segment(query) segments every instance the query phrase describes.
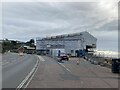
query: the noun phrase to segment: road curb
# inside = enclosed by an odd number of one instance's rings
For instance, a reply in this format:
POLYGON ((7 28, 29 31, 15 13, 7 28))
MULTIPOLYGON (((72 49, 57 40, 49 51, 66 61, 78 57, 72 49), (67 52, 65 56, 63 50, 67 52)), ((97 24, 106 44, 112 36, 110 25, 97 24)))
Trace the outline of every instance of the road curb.
POLYGON ((23 89, 27 88, 28 85, 32 79, 37 70, 39 65, 39 60, 37 56, 37 61, 35 65, 28 75, 27 74, 27 78, 26 76, 25 79, 17 86, 16 90, 25 90, 23 89))

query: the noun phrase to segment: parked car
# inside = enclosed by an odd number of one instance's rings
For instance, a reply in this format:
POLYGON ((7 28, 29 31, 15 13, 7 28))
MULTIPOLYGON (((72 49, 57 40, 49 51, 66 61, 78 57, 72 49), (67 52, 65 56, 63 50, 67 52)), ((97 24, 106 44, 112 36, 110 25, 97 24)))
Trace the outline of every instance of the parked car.
POLYGON ((67 60, 68 61, 69 60, 69 56, 65 53, 61 53, 60 56, 60 60, 67 60))

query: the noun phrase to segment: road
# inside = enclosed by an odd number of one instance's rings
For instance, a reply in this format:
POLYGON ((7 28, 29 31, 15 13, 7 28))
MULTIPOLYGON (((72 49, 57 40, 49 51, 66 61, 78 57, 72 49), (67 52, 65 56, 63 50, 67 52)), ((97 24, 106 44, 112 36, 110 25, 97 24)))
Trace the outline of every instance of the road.
POLYGON ((63 61, 62 63, 58 63, 57 60, 55 60, 52 58, 44 56, 39 56, 40 58, 39 66, 37 71, 34 75, 34 76, 29 84, 27 88, 118 88, 118 75, 116 74, 111 73, 111 69, 104 67, 103 67, 96 65, 91 64, 90 62, 86 61, 83 59, 80 60, 80 64, 78 65, 76 65, 76 62, 77 58, 72 58, 68 61, 63 61))
POLYGON ((35 55, 29 55, 25 54, 22 56, 17 55, 19 54, 13 53, 8 53, 3 55, 2 56, 2 88, 16 88, 28 74, 32 69, 36 63, 37 59, 35 55))

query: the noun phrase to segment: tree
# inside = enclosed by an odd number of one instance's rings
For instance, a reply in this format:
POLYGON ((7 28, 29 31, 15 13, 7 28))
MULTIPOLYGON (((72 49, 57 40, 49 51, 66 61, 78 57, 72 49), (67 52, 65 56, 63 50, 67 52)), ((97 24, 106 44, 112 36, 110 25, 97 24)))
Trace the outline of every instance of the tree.
POLYGON ((5 39, 2 43, 2 51, 5 52, 11 50, 12 45, 10 41, 7 39, 5 39))
POLYGON ((26 41, 26 45, 33 47, 36 46, 34 45, 35 43, 34 39, 30 39, 27 43, 26 41))
POLYGON ((34 44, 35 43, 34 39, 30 39, 29 43, 30 41, 30 44, 34 44))
POLYGON ((16 48, 17 42, 18 41, 11 41, 12 47, 14 50, 16 48))
POLYGON ((15 45, 17 44, 17 41, 11 41, 12 44, 15 45))

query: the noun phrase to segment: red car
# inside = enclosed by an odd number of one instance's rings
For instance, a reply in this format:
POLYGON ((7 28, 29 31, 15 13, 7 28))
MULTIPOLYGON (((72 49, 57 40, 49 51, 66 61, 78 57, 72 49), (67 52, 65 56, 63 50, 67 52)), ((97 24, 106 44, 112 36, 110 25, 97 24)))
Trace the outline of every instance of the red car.
POLYGON ((67 54, 63 53, 61 53, 60 56, 60 60, 67 60, 68 61, 69 60, 69 56, 67 54))

